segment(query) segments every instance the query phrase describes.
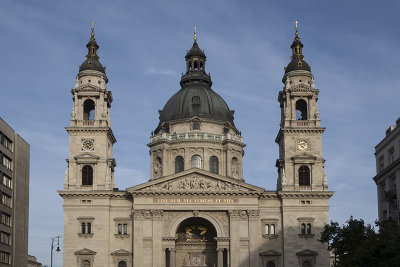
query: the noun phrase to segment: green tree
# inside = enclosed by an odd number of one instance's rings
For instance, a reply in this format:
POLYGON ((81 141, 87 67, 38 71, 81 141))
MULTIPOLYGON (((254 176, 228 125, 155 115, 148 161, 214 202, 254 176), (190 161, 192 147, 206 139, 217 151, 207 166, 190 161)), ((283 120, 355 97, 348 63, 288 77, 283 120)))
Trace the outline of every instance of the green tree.
POLYGON ((351 217, 345 224, 341 226, 336 222, 331 221, 331 223, 325 226, 321 236, 320 242, 324 243, 328 243, 328 248, 335 256, 335 267, 396 267, 400 266, 400 228, 395 222, 391 221, 376 223, 379 228, 379 232, 375 232, 374 228, 370 225, 366 225, 362 219, 358 220, 351 217))

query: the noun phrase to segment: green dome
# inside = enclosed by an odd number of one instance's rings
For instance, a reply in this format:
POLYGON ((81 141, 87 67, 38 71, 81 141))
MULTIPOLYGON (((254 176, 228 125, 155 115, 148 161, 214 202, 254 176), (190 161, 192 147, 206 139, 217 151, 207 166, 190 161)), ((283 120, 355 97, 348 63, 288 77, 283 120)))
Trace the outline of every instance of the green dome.
POLYGON ((182 89, 176 93, 168 100, 163 109, 159 111, 160 115, 160 121, 155 133, 159 132, 164 125, 173 122, 186 121, 194 117, 198 117, 207 120, 215 121, 223 124, 227 123, 237 131, 234 124, 234 111, 230 110, 223 98, 211 89, 212 82, 210 75, 205 72, 205 65, 206 57, 204 53, 199 47, 195 39, 192 47, 185 56, 187 69, 186 73, 182 75, 180 83, 182 89))
POLYGON ((233 111, 230 110, 224 99, 211 89, 201 85, 197 86, 194 85, 180 90, 169 99, 160 113, 160 125, 165 122, 170 123, 168 122, 186 120, 196 116, 198 117, 223 123, 229 123, 234 127, 233 118, 233 111))

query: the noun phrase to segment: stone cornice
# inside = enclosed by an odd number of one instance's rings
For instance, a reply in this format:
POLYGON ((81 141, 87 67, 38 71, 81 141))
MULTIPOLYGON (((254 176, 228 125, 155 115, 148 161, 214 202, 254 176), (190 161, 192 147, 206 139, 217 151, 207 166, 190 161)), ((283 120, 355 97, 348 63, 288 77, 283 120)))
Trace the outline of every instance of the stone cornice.
POLYGON ((127 199, 127 197, 126 192, 115 192, 111 190, 90 190, 86 191, 74 190, 58 190, 59 195, 64 198, 85 197, 98 197, 105 198, 103 197, 112 198, 122 198, 127 199))
POLYGON ((328 199, 333 196, 334 191, 303 191, 305 192, 299 191, 278 191, 277 193, 280 198, 285 199, 295 199, 307 197, 308 198, 321 198, 328 199))
POLYGON ((107 134, 112 141, 114 143, 118 142, 117 141, 115 137, 111 128, 107 126, 106 127, 102 127, 84 126, 74 126, 72 127, 65 127, 66 131, 70 134, 71 133, 107 133, 107 134))

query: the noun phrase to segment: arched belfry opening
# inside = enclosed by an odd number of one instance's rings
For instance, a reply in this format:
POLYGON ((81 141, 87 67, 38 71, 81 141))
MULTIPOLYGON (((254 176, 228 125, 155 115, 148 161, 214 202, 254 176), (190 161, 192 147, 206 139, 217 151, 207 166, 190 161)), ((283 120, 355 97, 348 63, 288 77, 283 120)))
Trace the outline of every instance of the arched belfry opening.
POLYGON ((308 120, 307 111, 307 104, 305 100, 301 99, 296 102, 296 120, 308 120))
POLYGON ((217 266, 217 243, 215 239, 217 236, 217 232, 213 224, 203 218, 197 217, 193 217, 185 220, 179 225, 176 234, 176 266, 217 266))
POLYGON ((95 120, 95 104, 93 100, 89 99, 86 99, 84 103, 84 109, 83 120, 87 120, 85 121, 91 120, 95 120))

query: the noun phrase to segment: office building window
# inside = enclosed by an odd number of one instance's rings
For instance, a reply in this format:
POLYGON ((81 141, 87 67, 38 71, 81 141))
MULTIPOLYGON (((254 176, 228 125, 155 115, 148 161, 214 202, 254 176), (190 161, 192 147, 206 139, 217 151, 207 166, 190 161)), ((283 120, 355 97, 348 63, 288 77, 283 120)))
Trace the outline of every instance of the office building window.
POLYGON ((11 216, 3 212, 1 215, 1 223, 7 225, 7 226, 11 226, 11 216))
POLYGON ((9 196, 6 194, 2 193, 2 199, 1 197, 2 204, 8 207, 12 208, 12 200, 11 196, 9 196))
POLYGON ((4 232, 0 232, 0 243, 6 244, 7 245, 11 245, 11 235, 8 233, 4 232))
POLYGON ((0 263, 10 264, 10 253, 4 252, 5 251, 0 251, 0 263))

